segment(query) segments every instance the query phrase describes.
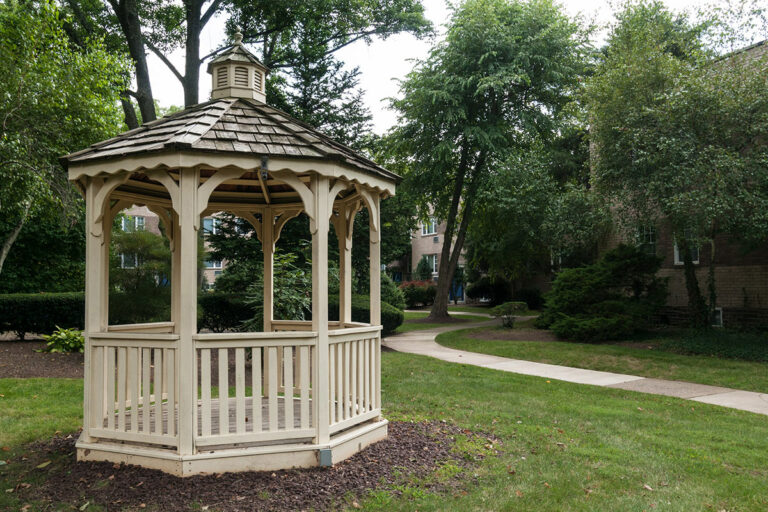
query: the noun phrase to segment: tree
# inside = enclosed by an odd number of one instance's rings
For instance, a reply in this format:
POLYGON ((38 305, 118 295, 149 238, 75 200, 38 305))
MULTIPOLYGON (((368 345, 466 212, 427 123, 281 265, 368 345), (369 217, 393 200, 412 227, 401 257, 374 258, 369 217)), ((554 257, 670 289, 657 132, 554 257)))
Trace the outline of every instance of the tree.
POLYGON ((419 280, 424 281, 431 280, 433 271, 432 266, 429 262, 425 254, 419 261, 415 270, 415 273, 419 280))
POLYGON ((0 141, 0 168, 3 184, 0 188, 0 212, 4 220, 0 253, 0 272, 13 245, 30 216, 37 216, 44 207, 70 216, 76 216, 80 199, 56 160, 59 156, 112 136, 120 130, 121 125, 118 104, 119 93, 125 86, 126 63, 120 58, 109 53, 97 39, 86 40, 83 49, 71 46, 63 30, 63 23, 57 8, 50 3, 8 2, 0 5, 0 141))
POLYGON ((716 45, 706 46, 705 41, 721 42, 723 26, 710 20, 705 24, 691 22, 685 17, 671 14, 660 2, 629 4, 618 16, 618 23, 610 37, 606 53, 589 88, 592 134, 597 156, 594 169, 595 185, 611 202, 628 234, 643 224, 665 224, 670 226, 683 259, 688 300, 693 324, 700 327, 707 326, 716 301, 714 273, 716 235, 723 233, 764 240, 767 226, 763 213, 768 205, 768 178, 764 168, 768 150, 764 140, 768 109, 768 90, 764 87, 768 60, 750 53, 735 53, 716 58, 716 45), (703 244, 709 245, 709 301, 702 293, 694 267, 691 248, 703 244))
MULTIPOLYGON (((307 69, 307 59, 324 60, 331 64, 323 80, 332 79, 335 62, 330 55, 352 42, 377 36, 385 37, 405 30, 420 34, 430 28, 423 16, 423 8, 417 0, 369 0, 357 2, 315 0, 302 2, 276 0, 186 0, 180 3, 169 0, 106 0, 102 1, 80 0, 64 0, 66 10, 73 15, 66 32, 76 40, 82 39, 83 35, 97 33, 108 37, 113 44, 112 49, 129 55, 134 65, 137 90, 124 89, 123 102, 126 124, 131 128, 138 126, 138 118, 129 98, 136 98, 144 122, 154 120, 156 116, 146 55, 151 52, 161 60, 183 87, 185 107, 199 103, 200 66, 208 56, 200 56, 200 36, 204 28, 216 14, 230 14, 227 24, 229 34, 233 34, 238 26, 244 27, 246 42, 259 44, 263 61, 274 70, 307 69), (167 56, 170 52, 183 47, 185 55, 184 69, 178 69, 167 56)), ((280 106, 279 99, 288 83, 285 76, 273 75, 268 85, 269 102, 280 106)), ((350 83, 347 76, 342 82, 350 83)))
POLYGON ((425 216, 429 211, 447 222, 440 259, 437 297, 430 313, 431 320, 447 319, 448 293, 480 191, 489 186, 489 178, 512 153, 525 150, 534 139, 550 137, 558 126, 563 110, 575 88, 584 63, 585 39, 578 25, 570 20, 550 0, 515 1, 493 0, 470 0, 454 10, 444 43, 437 45, 401 85, 402 98, 392 103, 400 114, 400 125, 391 135, 397 140, 401 156, 410 160, 409 182, 421 192, 420 209, 425 216))

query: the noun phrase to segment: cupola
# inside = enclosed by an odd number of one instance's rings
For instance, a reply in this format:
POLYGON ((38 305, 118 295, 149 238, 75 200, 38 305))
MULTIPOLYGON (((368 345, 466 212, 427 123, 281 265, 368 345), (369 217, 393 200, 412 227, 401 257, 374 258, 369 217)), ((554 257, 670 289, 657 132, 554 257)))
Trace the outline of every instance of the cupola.
POLYGON ((265 81, 268 68, 246 49, 242 43, 243 35, 238 31, 234 36, 234 43, 215 58, 208 64, 207 72, 212 75, 212 86, 211 99, 230 98, 243 98, 254 99, 261 102, 266 103, 265 88, 265 81))

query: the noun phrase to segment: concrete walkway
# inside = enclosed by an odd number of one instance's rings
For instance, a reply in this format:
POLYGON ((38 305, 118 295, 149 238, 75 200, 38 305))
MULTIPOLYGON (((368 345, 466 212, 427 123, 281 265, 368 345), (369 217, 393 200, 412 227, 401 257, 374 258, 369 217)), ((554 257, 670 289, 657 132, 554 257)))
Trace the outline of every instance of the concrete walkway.
POLYGON ((495 321, 455 325, 433 329, 413 331, 388 337, 383 340, 384 346, 397 351, 428 356, 445 361, 465 364, 514 373, 581 384, 586 384, 675 397, 747 411, 760 414, 768 415, 768 394, 705 385, 678 381, 670 381, 637 376, 590 370, 519 360, 447 348, 436 343, 435 339, 438 334, 449 331, 473 327, 492 326, 499 322, 495 321))

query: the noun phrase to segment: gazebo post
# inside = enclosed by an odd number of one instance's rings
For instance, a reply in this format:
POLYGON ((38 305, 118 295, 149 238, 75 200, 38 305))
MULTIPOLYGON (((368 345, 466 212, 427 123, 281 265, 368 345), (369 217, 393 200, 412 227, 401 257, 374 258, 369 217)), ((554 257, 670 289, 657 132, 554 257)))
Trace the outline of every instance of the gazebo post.
POLYGON ((338 240, 339 250, 339 317, 340 327, 342 328, 351 323, 351 286, 352 264, 351 258, 352 250, 352 236, 353 222, 356 211, 356 205, 342 203, 338 211, 338 216, 333 216, 333 222, 336 235, 338 240))
POLYGON ((312 236, 312 330, 317 333, 317 347, 315 353, 315 366, 317 370, 314 375, 313 394, 314 421, 317 435, 316 444, 323 445, 330 442, 329 422, 329 399, 330 395, 329 384, 329 349, 328 326, 328 235, 330 219, 329 202, 329 177, 314 174, 311 179, 311 188, 313 200, 310 228, 312 236))
MULTIPOLYGON (((178 326, 179 342, 177 367, 178 371, 179 400, 178 413, 179 455, 189 455, 194 453, 195 412, 197 389, 195 378, 196 360, 193 336, 197 333, 197 289, 198 271, 197 264, 199 215, 198 202, 198 185, 200 181, 199 169, 180 169, 179 178, 179 210, 180 238, 178 247, 180 251, 178 277, 179 275, 179 309, 178 326)), ((168 403, 172 403, 171 396, 168 403)))
POLYGON ((179 238, 181 232, 178 213, 171 209, 171 218, 172 225, 171 229, 173 234, 172 240, 171 255, 171 320, 174 325, 174 333, 179 333, 181 308, 180 300, 181 288, 181 259, 182 253, 180 249, 180 242, 179 238))
POLYGON ((379 196, 374 194, 370 194, 368 201, 369 216, 370 220, 369 227, 369 243, 370 283, 369 287, 370 291, 370 325, 381 325, 381 301, 380 301, 381 281, 380 229, 379 228, 380 221, 379 214, 379 196))
POLYGON ((262 233, 261 238, 263 253, 263 332, 272 332, 272 322, 274 317, 273 306, 273 271, 274 259, 273 257, 275 244, 274 241, 274 214, 271 208, 265 208, 262 215, 261 227, 262 233))

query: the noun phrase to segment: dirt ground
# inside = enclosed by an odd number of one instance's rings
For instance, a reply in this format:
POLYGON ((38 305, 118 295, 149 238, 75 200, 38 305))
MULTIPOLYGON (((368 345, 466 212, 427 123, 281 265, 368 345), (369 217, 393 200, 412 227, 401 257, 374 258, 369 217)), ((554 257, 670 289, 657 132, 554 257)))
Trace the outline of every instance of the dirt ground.
POLYGON ((41 341, 24 341, 9 340, 0 342, 0 378, 32 378, 39 377, 62 378, 83 378, 83 354, 56 354, 35 352, 45 347, 45 343, 41 341))
POLYGON ((455 493, 474 482, 470 471, 451 472, 449 477, 440 479, 427 477, 447 463, 465 469, 486 455, 497 453, 498 439, 464 430, 441 422, 390 422, 389 437, 331 468, 319 468, 266 472, 230 473, 177 478, 152 469, 108 463, 76 463, 74 451, 75 434, 31 445, 27 453, 10 463, 19 477, 17 482, 7 482, 23 501, 36 502, 46 510, 64 505, 79 509, 89 503, 98 505, 109 511, 147 510, 169 512, 192 510, 241 511, 266 510, 325 510, 350 507, 356 508, 370 490, 384 490, 396 494, 400 492, 395 486, 426 477, 419 486, 433 492, 455 493), (468 436, 474 445, 489 447, 471 458, 453 449, 458 436, 468 436), (26 474, 47 472, 43 484, 30 486, 26 474))

